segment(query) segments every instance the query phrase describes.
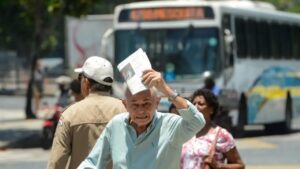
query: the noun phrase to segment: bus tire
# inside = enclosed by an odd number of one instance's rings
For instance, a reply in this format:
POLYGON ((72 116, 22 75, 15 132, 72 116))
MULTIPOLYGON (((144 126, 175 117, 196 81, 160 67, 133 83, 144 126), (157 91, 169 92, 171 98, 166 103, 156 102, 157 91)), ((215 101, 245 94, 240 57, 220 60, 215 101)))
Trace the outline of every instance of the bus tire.
POLYGON ((238 121, 236 129, 235 134, 237 137, 241 137, 245 135, 245 132, 244 127, 247 123, 247 115, 248 111, 247 104, 247 98, 244 92, 241 95, 239 103, 238 112, 239 112, 238 115, 238 121))
POLYGON ((285 120, 282 122, 270 124, 265 125, 265 129, 267 133, 274 134, 281 133, 283 134, 290 133, 292 129, 292 116, 293 112, 292 105, 292 98, 289 90, 287 93, 286 101, 285 112, 285 120))
POLYGON ((282 132, 287 133, 291 132, 292 128, 292 119, 293 111, 292 98, 289 90, 287 93, 286 103, 285 112, 285 121, 282 122, 280 127, 282 130, 282 132))

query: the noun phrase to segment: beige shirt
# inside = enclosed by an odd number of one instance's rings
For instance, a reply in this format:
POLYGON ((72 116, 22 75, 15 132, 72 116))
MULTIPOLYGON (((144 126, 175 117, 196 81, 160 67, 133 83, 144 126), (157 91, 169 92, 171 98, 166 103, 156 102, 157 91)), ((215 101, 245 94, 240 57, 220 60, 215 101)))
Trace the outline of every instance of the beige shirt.
POLYGON ((65 169, 69 156, 70 158, 69 169, 75 169, 85 158, 93 147, 101 133, 111 118, 115 115, 122 112, 127 112, 121 100, 109 96, 105 96, 98 94, 92 93, 81 101, 72 105, 64 111, 61 117, 57 127, 50 157, 48 164, 48 169, 65 169))

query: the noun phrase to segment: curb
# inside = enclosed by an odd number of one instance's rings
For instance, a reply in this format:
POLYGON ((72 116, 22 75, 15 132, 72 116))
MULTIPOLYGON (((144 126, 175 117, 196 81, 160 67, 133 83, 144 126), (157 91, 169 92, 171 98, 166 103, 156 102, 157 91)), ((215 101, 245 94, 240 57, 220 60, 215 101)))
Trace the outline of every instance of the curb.
POLYGON ((40 147, 42 132, 42 128, 43 120, 39 119, 32 119, 28 120, 23 118, 17 117, 12 119, 12 118, 7 115, 2 118, 1 117, 0 123, 1 121, 0 132, 0 150, 11 148, 25 148, 40 147))

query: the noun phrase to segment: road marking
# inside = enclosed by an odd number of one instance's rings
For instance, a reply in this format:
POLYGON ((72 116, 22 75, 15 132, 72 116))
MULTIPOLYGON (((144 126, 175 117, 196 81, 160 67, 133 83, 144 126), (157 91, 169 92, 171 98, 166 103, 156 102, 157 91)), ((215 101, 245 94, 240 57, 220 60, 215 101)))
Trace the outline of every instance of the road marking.
POLYGON ((246 168, 249 169, 298 169, 300 168, 300 164, 298 165, 246 165, 246 168))
POLYGON ((274 149, 278 147, 274 144, 269 143, 259 139, 255 138, 247 138, 245 139, 240 139, 236 141, 238 149, 254 149, 252 148, 261 149, 274 149))

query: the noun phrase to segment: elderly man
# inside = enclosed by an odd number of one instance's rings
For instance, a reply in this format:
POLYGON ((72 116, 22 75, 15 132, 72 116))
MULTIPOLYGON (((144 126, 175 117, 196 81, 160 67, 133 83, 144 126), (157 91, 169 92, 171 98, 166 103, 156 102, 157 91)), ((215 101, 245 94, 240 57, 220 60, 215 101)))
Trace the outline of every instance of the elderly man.
POLYGON ((92 56, 86 60, 82 68, 75 69, 75 72, 80 73, 78 77, 81 84, 81 91, 85 99, 75 103, 66 109, 61 116, 60 120, 57 127, 53 144, 52 150, 48 164, 48 169, 65 169, 69 158, 69 169, 73 169, 77 168, 81 161, 88 155, 107 123, 113 116, 126 110, 121 100, 111 97, 110 94, 112 89, 113 77, 113 67, 109 61, 99 56, 92 56))
POLYGON ((111 120, 104 130, 93 149, 87 158, 80 164, 79 169, 104 169, 111 160, 115 169, 175 169, 179 168, 179 163, 182 144, 191 138, 204 126, 205 122, 203 115, 188 101, 181 97, 166 84, 160 73, 151 69, 144 72, 142 77, 144 83, 149 89, 133 95, 127 90, 126 93, 126 98, 123 102, 128 112, 117 115, 111 120), (171 102, 175 105, 181 116, 168 113, 163 113, 155 112, 160 100, 153 87, 163 94, 168 97, 171 102))

